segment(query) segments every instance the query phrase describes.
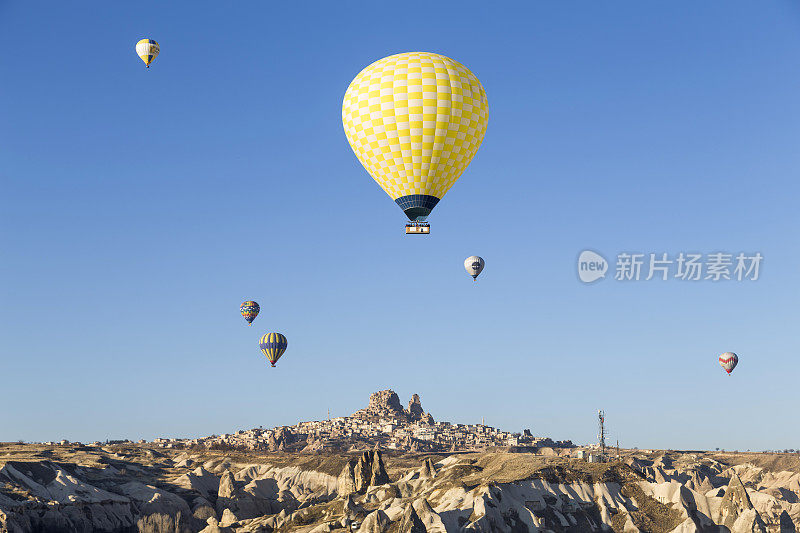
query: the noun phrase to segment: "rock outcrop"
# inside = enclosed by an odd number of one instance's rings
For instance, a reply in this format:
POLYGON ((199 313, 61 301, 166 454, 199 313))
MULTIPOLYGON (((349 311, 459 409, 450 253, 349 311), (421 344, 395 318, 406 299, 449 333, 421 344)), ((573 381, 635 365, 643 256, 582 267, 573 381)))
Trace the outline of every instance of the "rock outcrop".
POLYGON ((376 392, 370 395, 369 402, 367 407, 358 411, 351 416, 366 419, 380 419, 378 418, 390 419, 400 417, 405 417, 405 413, 403 409, 398 396, 393 390, 388 389, 376 392))
POLYGON ((416 512, 412 504, 408 504, 406 507, 404 512, 400 521, 400 531, 411 533, 427 533, 425 525, 416 512))
POLYGON ((197 529, 197 525, 192 513, 186 501, 173 493, 142 483, 134 481, 119 486, 120 491, 133 501, 138 514, 136 525, 139 532, 147 531, 160 532, 164 531, 185 532, 189 533, 197 529))
POLYGON ((433 417, 429 413, 425 413, 421 404, 420 397, 414 393, 405 412, 407 419, 411 422, 420 422, 429 425, 434 425, 435 422, 433 417))
POLYGON ((423 479, 433 479, 436 475, 436 468, 434 463, 431 458, 426 458, 423 463, 422 467, 420 469, 420 477, 423 479))
POLYGON ((274 433, 270 435, 269 439, 267 441, 267 448, 271 451, 284 451, 289 446, 297 441, 296 436, 288 428, 282 427, 276 429, 274 433))
POLYGON ((411 399, 405 412, 409 419, 414 421, 418 421, 420 419, 424 412, 422 408, 420 399, 418 394, 413 394, 411 399))
POLYGON ((174 484, 184 489, 197 491, 205 497, 213 496, 217 494, 219 489, 220 480, 219 476, 209 472, 201 466, 190 472, 189 472, 175 479, 174 484))
POLYGON ((389 389, 374 393, 370 396, 369 403, 367 407, 354 413, 353 417, 372 421, 385 420, 389 421, 394 420, 404 423, 411 423, 418 422, 431 425, 435 423, 434 418, 429 413, 425 413, 422 407, 420 398, 418 394, 413 394, 407 409, 403 409, 398 396, 393 390, 389 389))
POLYGON ((339 496, 346 496, 355 493, 362 494, 366 492, 368 488, 383 485, 390 482, 389 478, 384 465, 381 452, 373 450, 362 453, 358 459, 351 459, 343 469, 338 479, 338 492, 339 496))
POLYGON ((391 524, 391 521, 385 512, 381 510, 376 510, 369 514, 364 520, 359 529, 359 533, 382 533, 388 530, 391 524))
POLYGON ((719 514, 717 523, 727 527, 733 531, 749 531, 766 533, 766 528, 762 520, 757 511, 753 507, 751 500, 738 474, 734 472, 731 477, 724 495, 720 504, 719 514))

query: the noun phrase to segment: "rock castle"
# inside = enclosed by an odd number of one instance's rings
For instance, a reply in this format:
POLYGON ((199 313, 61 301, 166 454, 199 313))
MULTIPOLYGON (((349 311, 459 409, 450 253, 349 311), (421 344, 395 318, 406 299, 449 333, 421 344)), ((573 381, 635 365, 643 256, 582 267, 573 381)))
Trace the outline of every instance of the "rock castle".
POLYGON ((431 414, 424 411, 419 395, 413 394, 407 408, 403 408, 398 396, 393 390, 387 389, 371 394, 367 407, 357 411, 348 417, 340 417, 319 421, 302 422, 293 426, 285 426, 269 429, 258 428, 196 439, 155 439, 154 443, 165 448, 184 448, 198 446, 210 448, 235 448, 251 450, 311 452, 332 451, 363 451, 375 449, 422 452, 483 450, 493 448, 525 449, 546 447, 563 448, 574 446, 570 441, 554 441, 546 437, 534 437, 530 430, 510 432, 481 424, 454 424, 447 422, 436 422, 431 414))

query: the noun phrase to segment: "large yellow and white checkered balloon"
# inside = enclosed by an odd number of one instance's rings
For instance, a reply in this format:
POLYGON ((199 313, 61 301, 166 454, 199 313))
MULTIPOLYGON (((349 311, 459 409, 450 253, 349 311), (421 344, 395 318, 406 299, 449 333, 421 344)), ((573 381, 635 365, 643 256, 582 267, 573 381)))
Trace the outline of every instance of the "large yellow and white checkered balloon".
POLYGON ((347 89, 343 102, 342 119, 346 136, 357 157, 373 178, 404 211, 410 220, 423 220, 466 169, 484 138, 488 120, 488 104, 482 84, 466 67, 447 57, 435 53, 409 52, 390 56, 371 64, 358 74, 347 89))

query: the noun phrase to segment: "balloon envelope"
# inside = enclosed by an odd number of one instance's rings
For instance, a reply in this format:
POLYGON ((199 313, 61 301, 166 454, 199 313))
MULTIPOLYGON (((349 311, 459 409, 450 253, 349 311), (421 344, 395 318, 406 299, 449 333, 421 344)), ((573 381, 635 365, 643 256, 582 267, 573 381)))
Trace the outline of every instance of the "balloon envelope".
POLYGON ((137 42, 135 49, 137 54, 145 63, 148 68, 150 64, 156 58, 160 51, 159 45, 155 40, 149 39, 143 39, 137 42))
POLYGON ((475 280, 483 269, 485 265, 484 261, 481 257, 477 256, 469 256, 464 262, 464 266, 468 274, 472 276, 475 280))
POLYGON ((240 309, 241 314, 250 325, 253 321, 256 318, 260 311, 260 307, 258 303, 254 301, 246 301, 241 304, 240 309))
POLYGON ((730 375, 738 363, 738 357, 735 353, 731 352, 725 352, 719 356, 719 363, 722 368, 730 375))
POLYGON ((378 184, 401 207, 411 221, 423 221, 468 166, 484 137, 488 121, 488 105, 484 89, 478 79, 465 67, 452 59, 435 53, 410 52, 393 55, 372 63, 359 73, 347 89, 342 105, 342 118, 346 136, 358 159, 378 184))
POLYGON ((283 354, 287 347, 287 340, 285 336, 279 333, 273 333, 275 332, 263 335, 260 340, 259 346, 262 352, 268 359, 273 367, 278 360, 283 354))

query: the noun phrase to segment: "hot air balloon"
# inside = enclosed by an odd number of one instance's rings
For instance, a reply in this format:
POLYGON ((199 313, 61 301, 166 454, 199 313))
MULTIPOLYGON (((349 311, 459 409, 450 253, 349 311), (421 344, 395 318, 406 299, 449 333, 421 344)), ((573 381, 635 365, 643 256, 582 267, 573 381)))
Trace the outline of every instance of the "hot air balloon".
POLYGON ((488 121, 488 105, 484 89, 478 79, 465 67, 452 59, 435 53, 410 52, 390 56, 372 63, 358 74, 347 89, 343 102, 342 119, 346 136, 358 159, 378 184, 401 208, 411 222, 406 225, 406 234, 426 234, 430 232, 427 216, 466 169, 484 138, 488 121))
POLYGON ((472 276, 473 280, 476 281, 478 276, 482 271, 485 265, 484 261, 481 257, 477 256, 469 256, 464 262, 464 266, 468 274, 472 276))
POLYGON ((719 356, 719 363, 722 368, 730 375, 738 363, 738 357, 735 353, 731 352, 725 352, 719 356))
POLYGON ((159 44, 154 40, 145 38, 137 42, 135 49, 137 54, 145 63, 148 69, 154 59, 158 56, 160 49, 159 44))
POLYGON ((285 336, 279 333, 273 333, 275 332, 263 335, 260 340, 259 346, 262 352, 268 359, 274 368, 275 364, 285 351, 287 347, 287 340, 285 336))
POLYGON ((258 303, 254 301, 244 301, 240 307, 240 311, 242 315, 248 323, 251 326, 253 321, 256 318, 260 311, 260 307, 258 303))

